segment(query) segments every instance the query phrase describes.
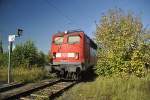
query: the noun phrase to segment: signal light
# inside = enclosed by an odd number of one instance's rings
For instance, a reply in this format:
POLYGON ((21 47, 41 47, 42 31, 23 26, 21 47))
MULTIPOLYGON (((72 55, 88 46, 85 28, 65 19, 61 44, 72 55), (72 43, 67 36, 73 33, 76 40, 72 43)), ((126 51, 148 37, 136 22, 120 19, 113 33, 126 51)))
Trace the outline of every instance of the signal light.
POLYGON ((16 36, 20 37, 22 34, 23 30, 22 29, 18 29, 17 31, 17 35, 16 36))

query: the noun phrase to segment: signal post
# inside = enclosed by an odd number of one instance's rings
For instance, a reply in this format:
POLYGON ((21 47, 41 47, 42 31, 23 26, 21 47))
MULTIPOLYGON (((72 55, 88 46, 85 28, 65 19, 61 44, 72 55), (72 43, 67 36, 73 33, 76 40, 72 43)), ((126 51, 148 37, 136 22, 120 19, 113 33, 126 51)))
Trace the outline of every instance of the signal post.
POLYGON ((8 36, 9 46, 9 53, 8 66, 8 84, 11 83, 12 79, 12 74, 11 61, 11 56, 13 43, 14 42, 16 37, 20 37, 22 34, 23 30, 22 29, 18 29, 17 31, 17 35, 13 34, 12 34, 8 36))

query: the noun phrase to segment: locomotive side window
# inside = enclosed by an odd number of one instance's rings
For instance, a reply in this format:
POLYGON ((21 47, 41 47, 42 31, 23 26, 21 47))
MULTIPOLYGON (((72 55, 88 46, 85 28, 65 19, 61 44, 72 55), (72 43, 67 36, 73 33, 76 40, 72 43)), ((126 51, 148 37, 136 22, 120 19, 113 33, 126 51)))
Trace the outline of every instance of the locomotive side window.
POLYGON ((78 36, 69 36, 68 39, 68 43, 70 44, 79 43, 80 41, 80 36, 76 35, 78 36))
POLYGON ((60 36, 58 38, 57 36, 54 40, 54 43, 57 44, 62 44, 63 42, 64 37, 60 36))

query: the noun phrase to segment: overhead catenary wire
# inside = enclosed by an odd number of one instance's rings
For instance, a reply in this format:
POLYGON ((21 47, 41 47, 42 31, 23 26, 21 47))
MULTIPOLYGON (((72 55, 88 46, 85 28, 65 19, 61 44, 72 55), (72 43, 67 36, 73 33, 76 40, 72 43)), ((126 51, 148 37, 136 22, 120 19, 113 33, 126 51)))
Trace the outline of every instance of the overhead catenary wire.
MULTIPOLYGON (((45 0, 45 1, 48 5, 54 9, 55 9, 56 13, 57 11, 58 13, 59 14, 65 18, 65 19, 69 21, 68 25, 70 25, 75 26, 70 29, 72 30, 80 30, 84 29, 80 27, 82 26, 80 25, 73 20, 71 19, 73 18, 67 15, 59 8, 51 1, 53 0, 45 0)), ((92 25, 88 25, 88 26, 85 27, 87 28, 92 25)), ((96 24, 96 26, 97 26, 97 25, 96 24)))
POLYGON ((69 16, 64 13, 55 5, 49 0, 45 0, 49 6, 53 8, 62 16, 69 21, 69 24, 74 24, 78 29, 78 24, 73 21, 70 17, 71 16, 69 16))

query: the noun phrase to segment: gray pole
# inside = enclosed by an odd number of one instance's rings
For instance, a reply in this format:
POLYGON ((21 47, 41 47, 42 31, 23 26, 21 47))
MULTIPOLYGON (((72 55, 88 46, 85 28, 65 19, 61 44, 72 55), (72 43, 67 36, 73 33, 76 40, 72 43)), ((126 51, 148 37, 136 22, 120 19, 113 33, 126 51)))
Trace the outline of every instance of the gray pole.
POLYGON ((12 42, 9 42, 9 55, 8 68, 8 85, 11 81, 11 58, 12 46, 12 42))
POLYGON ((22 34, 23 30, 22 29, 18 29, 17 34, 18 35, 10 35, 8 36, 9 46, 9 54, 8 67, 8 85, 12 80, 12 74, 11 63, 11 59, 12 47, 14 40, 15 42, 15 37, 20 37, 22 34))

